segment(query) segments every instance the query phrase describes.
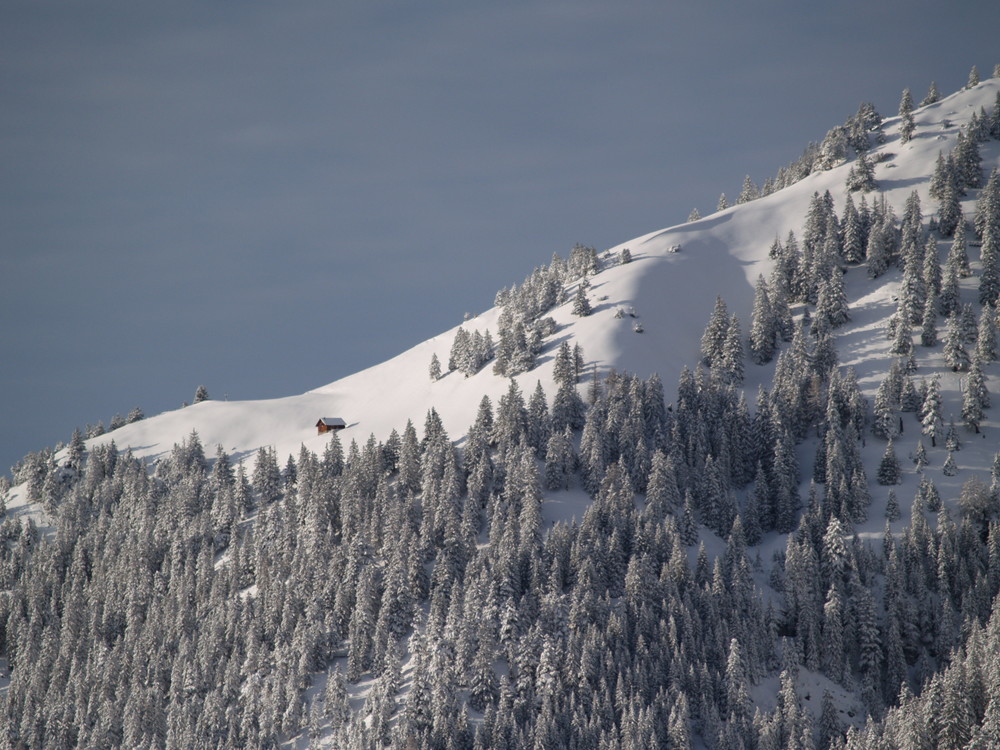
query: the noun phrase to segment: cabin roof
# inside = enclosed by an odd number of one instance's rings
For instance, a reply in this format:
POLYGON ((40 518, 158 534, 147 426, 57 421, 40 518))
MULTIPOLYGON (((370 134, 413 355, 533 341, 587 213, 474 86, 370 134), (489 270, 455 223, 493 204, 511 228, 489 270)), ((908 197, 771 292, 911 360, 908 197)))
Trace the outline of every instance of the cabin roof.
POLYGON ((340 418, 320 418, 317 424, 321 424, 328 427, 346 427, 346 423, 344 419, 340 418))

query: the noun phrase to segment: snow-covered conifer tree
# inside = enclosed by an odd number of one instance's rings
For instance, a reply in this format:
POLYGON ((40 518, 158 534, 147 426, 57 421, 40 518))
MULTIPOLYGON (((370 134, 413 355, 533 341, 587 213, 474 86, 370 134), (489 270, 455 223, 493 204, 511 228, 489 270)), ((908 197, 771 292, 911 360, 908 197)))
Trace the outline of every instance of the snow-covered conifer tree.
POLYGON ((913 252, 905 258, 905 268, 899 293, 898 312, 898 320, 905 320, 911 324, 919 323, 922 318, 922 312, 927 296, 927 291, 923 276, 922 261, 918 253, 913 252))
POLYGON ((724 383, 736 385, 742 383, 744 375, 744 357, 743 340, 741 332, 741 328, 738 317, 734 314, 730 317, 724 345, 721 353, 713 358, 712 369, 713 373, 724 383))
POLYGON ((938 216, 938 230, 943 237, 952 236, 963 219, 957 189, 953 181, 949 180, 945 186, 940 200, 938 216))
POLYGON ((955 184, 954 165, 953 160, 950 154, 947 158, 939 151, 929 186, 929 193, 931 197, 939 200, 943 197, 945 189, 948 184, 955 184))
POLYGON ((935 103, 940 100, 940 94, 936 85, 936 82, 932 81, 927 94, 920 103, 920 106, 926 106, 935 103))
POLYGON ((967 83, 965 87, 966 89, 970 89, 976 86, 980 83, 980 78, 977 66, 973 65, 970 70, 967 83))
POLYGON ((897 497, 894 490, 889 490, 888 492, 886 510, 886 520, 889 522, 894 522, 900 518, 901 512, 897 497))
POLYGON ((989 129, 988 127, 989 136, 994 139, 1000 139, 1000 92, 998 92, 993 105, 992 113, 989 120, 989 129))
POLYGON ((960 309, 960 296, 959 275, 956 267, 949 264, 946 268, 940 296, 939 295, 938 303, 941 314, 947 317, 958 313, 960 309))
POLYGON ((469 334, 461 325, 456 332, 450 352, 448 364, 449 372, 460 368, 460 363, 467 357, 469 342, 469 334))
POLYGON ((575 384, 576 380, 576 375, 573 360, 573 354, 568 342, 564 341, 560 346, 555 356, 553 368, 553 377, 557 384, 561 385, 566 383, 571 384, 575 384))
POLYGON ((751 327, 749 339, 751 358, 755 364, 763 364, 771 360, 775 352, 778 331, 774 312, 768 291, 767 284, 762 275, 757 279, 751 322, 751 327))
POLYGON ((760 197, 760 192, 758 187, 753 181, 749 175, 745 175, 741 191, 737 199, 737 204, 747 203, 760 197))
POLYGON ((996 310, 988 306, 983 306, 977 328, 977 337, 975 354, 983 364, 996 360, 998 355, 997 345, 996 310))
POLYGON ((954 161, 954 175, 956 186, 963 189, 978 188, 982 186, 981 157, 977 142, 971 134, 960 132, 957 138, 957 144, 951 155, 954 161))
POLYGON ((892 249, 887 237, 887 228, 881 225, 874 226, 869 234, 866 249, 866 255, 867 271, 870 278, 877 278, 887 271, 892 259, 892 249))
POLYGON ((589 316, 593 310, 587 297, 587 285, 581 282, 575 295, 572 310, 572 314, 579 316, 589 316))
POLYGON ((937 342, 936 313, 936 305, 933 296, 928 296, 925 303, 921 323, 921 344, 926 347, 935 346, 937 342))
POLYGON ((951 477, 956 476, 959 470, 952 451, 948 451, 946 459, 942 467, 942 472, 944 476, 951 477))
POLYGON ((551 432, 551 420, 545 394, 540 382, 536 380, 536 387, 528 402, 527 411, 527 427, 526 436, 528 445, 534 449, 539 458, 544 458, 545 451, 551 432))
POLYGON ((1000 233, 987 223, 985 229, 981 247, 981 260, 982 268, 979 287, 979 304, 995 307, 1000 296, 1000 233))
POLYGON ((263 507, 279 499, 282 493, 281 475, 274 448, 261 447, 257 453, 257 458, 252 477, 253 487, 258 496, 258 503, 263 507))
POLYGON ((547 443, 545 457, 544 481, 546 489, 553 490, 568 489, 575 471, 576 457, 573 450, 572 435, 568 427, 563 432, 553 431, 547 443))
POLYGON ((941 434, 943 426, 942 407, 943 409, 939 378, 936 374, 928 384, 927 393, 920 413, 922 424, 922 432, 931 439, 932 447, 936 446, 936 440, 941 434))
POLYGON ((910 90, 907 87, 903 92, 899 108, 899 115, 901 119, 900 126, 900 139, 902 143, 906 143, 912 138, 915 126, 912 114, 914 105, 910 90))
POLYGON ((852 192, 871 192, 877 189, 877 184, 875 180, 873 166, 865 153, 861 152, 856 161, 849 171, 846 184, 848 190, 852 192))
POLYGON ((833 267, 830 271, 829 276, 820 283, 816 314, 818 318, 824 319, 831 328, 835 328, 850 320, 849 305, 844 284, 843 275, 839 267, 833 267))
POLYGON ((577 430, 583 427, 585 419, 585 406, 577 391, 576 384, 569 382, 561 382, 553 403, 551 413, 552 428, 554 432, 559 432, 568 427, 572 430, 577 430))
POLYGON ((944 340, 944 355, 946 363, 955 371, 966 370, 969 364, 969 356, 965 346, 965 336, 962 327, 960 314, 952 313, 948 318, 947 328, 944 340))
POLYGON ((861 263, 865 256, 865 240, 862 222, 852 196, 848 193, 846 199, 841 225, 842 235, 842 250, 844 259, 847 263, 854 264, 861 263))
POLYGON ((908 316, 904 314, 897 314, 895 322, 893 341, 890 352, 897 355, 909 355, 912 351, 912 328, 908 316))
POLYGON ((980 358, 976 356, 972 361, 963 396, 962 417, 966 425, 977 433, 980 433, 979 427, 984 415, 984 409, 989 408, 990 404, 989 394, 986 385, 980 358))
POLYGON ((704 364, 711 366, 715 358, 719 357, 723 353, 729 329, 730 318, 726 305, 721 296, 717 296, 714 308, 702 337, 701 342, 701 352, 704 364))
POLYGON ((877 475, 877 480, 880 485, 894 485, 900 483, 901 471, 898 459, 896 456, 892 439, 890 439, 887 445, 880 463, 877 475))

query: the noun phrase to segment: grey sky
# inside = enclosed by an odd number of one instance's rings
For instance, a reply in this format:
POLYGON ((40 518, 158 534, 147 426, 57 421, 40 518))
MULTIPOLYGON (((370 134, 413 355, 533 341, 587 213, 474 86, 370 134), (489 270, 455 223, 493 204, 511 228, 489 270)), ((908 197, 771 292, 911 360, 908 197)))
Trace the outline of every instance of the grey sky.
POLYGON ((746 172, 760 182, 870 99, 884 115, 894 115, 904 86, 920 101, 933 78, 945 94, 963 85, 973 63, 987 77, 1000 56, 995 40, 1000 10, 969 2, 946 9, 938 3, 664 2, 353 3, 337 2, 244 3, 6 2, 0 7, 0 410, 0 466, 69 436, 73 428, 142 406, 148 415, 180 405, 203 382, 214 398, 261 398, 301 392, 385 359, 491 304, 494 292, 578 241, 603 247, 683 220, 694 206, 710 213, 722 191, 734 198, 746 172))

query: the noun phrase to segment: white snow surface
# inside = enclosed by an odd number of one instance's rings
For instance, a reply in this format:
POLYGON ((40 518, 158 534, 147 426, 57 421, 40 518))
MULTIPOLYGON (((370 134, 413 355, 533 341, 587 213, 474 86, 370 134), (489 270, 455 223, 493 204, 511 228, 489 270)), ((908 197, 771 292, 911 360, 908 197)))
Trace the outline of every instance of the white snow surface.
MULTIPOLYGON (((581 344, 589 369, 627 371, 643 377, 659 373, 669 402, 681 371, 698 363, 701 334, 719 294, 742 321, 744 334, 748 333, 754 284, 759 274, 769 275, 768 251, 776 236, 783 240, 791 229, 800 235, 813 193, 830 190, 839 216, 843 209, 849 162, 757 200, 725 209, 702 219, 646 234, 600 253, 606 268, 591 278, 592 315, 583 318, 571 315, 571 300, 549 312, 560 327, 546 342, 537 368, 516 378, 526 399, 539 380, 551 401, 556 391, 552 376, 554 354, 563 340, 581 344), (614 317, 618 307, 634 308, 644 332, 636 334, 632 317, 614 317), (618 252, 627 246, 634 261, 617 265, 618 252)), ((315 424, 320 417, 342 417, 349 426, 339 434, 346 447, 353 438, 361 445, 371 434, 383 441, 394 428, 401 432, 409 418, 421 433, 427 410, 436 409, 452 439, 459 442, 473 422, 482 396, 488 395, 496 406, 509 381, 492 373, 492 362, 471 378, 454 371, 432 383, 427 370, 433 353, 445 364, 458 325, 378 365, 296 396, 267 400, 241 401, 206 401, 139 421, 89 441, 88 447, 114 440, 118 448, 151 460, 165 454, 196 430, 209 457, 220 444, 233 458, 252 460, 259 446, 274 446, 280 464, 303 446, 320 454, 330 436, 317 434, 315 424)), ((916 133, 910 143, 899 143, 897 117, 884 121, 885 143, 874 148, 871 155, 885 159, 874 168, 879 189, 900 216, 906 199, 915 188, 919 193, 925 220, 936 213, 937 203, 927 193, 938 152, 949 153, 960 129, 974 112, 993 107, 1000 80, 991 79, 915 111, 916 133)), ((841 365, 853 366, 870 397, 889 364, 888 343, 882 334, 885 318, 892 313, 900 273, 892 270, 873 283, 858 269, 847 275, 852 321, 837 331, 841 365)), ((748 364, 745 385, 751 405, 759 384, 768 385, 774 367, 748 364)), ((491 308, 463 324, 467 330, 489 329, 495 339, 499 308, 491 308)), ((981 145, 984 180, 1000 160, 1000 144, 994 141, 981 145)), ((573 509, 550 507, 549 521, 574 515, 573 509)), ((964 210, 970 219, 977 190, 965 199, 964 210)), ((956 383, 942 382, 952 399, 958 398, 956 383)), ((899 454, 904 461, 909 446, 900 446, 899 454)))

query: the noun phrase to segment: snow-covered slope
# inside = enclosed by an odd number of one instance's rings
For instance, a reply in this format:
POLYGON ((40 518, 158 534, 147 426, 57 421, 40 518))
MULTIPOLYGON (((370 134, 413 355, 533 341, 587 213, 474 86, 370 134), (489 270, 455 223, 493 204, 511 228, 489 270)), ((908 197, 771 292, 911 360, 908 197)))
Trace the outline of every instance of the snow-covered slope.
MULTIPOLYGON (((555 352, 563 342, 581 345, 588 369, 629 371, 643 377, 659 373, 670 401, 681 370, 698 362, 702 332, 719 295, 748 331, 755 279, 770 272, 769 251, 774 238, 801 231, 814 196, 829 191, 838 214, 844 210, 847 163, 770 195, 693 222, 640 236, 602 253, 602 270, 588 281, 592 315, 575 317, 571 300, 548 312, 557 323, 534 369, 517 377, 522 391, 529 394, 538 380, 553 399, 555 352), (619 263, 626 247, 633 262, 619 263)), ((496 403, 509 387, 508 380, 494 375, 490 363, 471 378, 454 371, 432 382, 428 370, 433 354, 446 363, 457 326, 383 363, 300 395, 264 401, 227 402, 207 401, 128 425, 89 442, 91 448, 114 440, 117 446, 153 461, 196 432, 210 456, 217 444, 235 458, 252 462, 258 447, 273 446, 281 463, 303 445, 319 455, 330 437, 316 434, 314 425, 319 417, 342 417, 348 424, 342 440, 384 439, 411 419, 419 429, 429 409, 436 409, 452 439, 461 442, 485 394, 496 403)), ((938 203, 929 197, 929 183, 939 153, 948 153, 972 114, 995 105, 1000 80, 994 79, 916 111, 916 136, 906 144, 899 143, 897 118, 884 121, 885 142, 872 151, 879 192, 900 216, 908 196, 917 190, 925 219, 934 217, 938 203)), ((865 520, 851 518, 851 531, 873 540, 881 534, 889 514, 893 533, 911 522, 909 502, 922 475, 933 480, 948 510, 953 509, 963 482, 976 474, 985 479, 997 446, 1000 408, 985 418, 978 433, 962 430, 963 450, 954 456, 959 471, 945 477, 943 439, 929 451, 928 467, 921 474, 906 459, 915 452, 920 431, 911 414, 892 414, 901 419, 895 450, 904 465, 896 491, 902 506, 900 517, 885 512, 890 488, 874 482, 885 441, 863 434, 861 453, 872 501, 865 520)), ((870 398, 894 361, 885 332, 887 318, 895 311, 901 272, 894 267, 873 281, 858 267, 845 276, 851 319, 834 332, 841 367, 852 367, 870 398)), ((862 722, 867 712, 851 678, 839 684, 821 671, 804 667, 794 677, 803 708, 818 715, 821 694, 829 692, 843 723, 862 722)), ((945 418, 959 420, 964 373, 949 371, 940 344, 915 351, 916 378, 940 376, 945 418)), ((753 577, 762 599, 781 608, 785 600, 771 575, 785 568, 772 553, 784 550, 790 537, 769 528, 755 544, 753 577)), ((254 530, 201 570, 221 569, 248 550, 246 539, 259 539, 257 551, 272 547, 266 534, 280 526, 293 501, 265 506, 252 521, 254 530)), ((546 493, 540 509, 545 524, 580 513, 592 499, 581 489, 546 493)), ((750 700, 764 711, 776 708, 781 684, 773 664, 762 664, 750 700)), ((380 704, 374 678, 362 669, 345 691, 355 711, 380 704)), ((684 546, 697 571, 695 541, 705 544, 706 555, 718 558, 727 545, 705 523, 684 546)), ((494 503, 490 542, 476 551, 512 549, 511 536, 500 536, 507 510, 494 503)), ((412 651, 401 654, 399 679, 390 690, 407 696, 420 666, 412 651)), ((759 386, 771 387, 775 368, 747 364, 743 386, 751 398, 759 386)), ((498 334, 502 311, 492 307, 462 326, 498 334)), ((983 174, 1000 165, 1000 142, 991 141, 980 146, 983 174)), ((799 467, 811 466, 818 440, 810 433, 797 446, 799 467)), ((962 299, 976 307, 978 273, 962 281, 962 299)), ((25 504, 23 486, 11 495, 15 514, 38 512, 25 504)), ((996 393, 1000 362, 985 365, 990 390, 996 393)), ((962 208, 970 217, 979 191, 970 191, 962 208)), ((321 674, 307 691, 313 702, 326 678, 321 674)), ((232 510, 219 491, 212 513, 232 510)), ((810 471, 804 469, 800 497, 807 497, 810 471)), ((816 643, 817 636, 797 634, 798 642, 816 643)), ((334 658, 342 668, 348 660, 339 650, 334 658)), ((117 513, 118 524, 130 525, 127 514, 117 513)), ((978 252, 972 252, 974 271, 979 271, 978 252)), ((733 534, 727 544, 738 544, 742 534, 733 534)), ((947 243, 941 240, 936 247, 941 256, 947 243)), ((243 592, 257 596, 255 583, 243 592)), ((564 296, 573 299, 575 281, 564 296)), ((424 557, 413 568, 425 571, 424 557)), ((783 659, 793 654, 782 644, 783 659)), ((474 724, 486 719, 470 713, 474 724)))
MULTIPOLYGON (((590 296, 595 309, 591 317, 573 317, 569 301, 550 313, 561 327, 547 342, 538 367, 516 378, 527 393, 538 379, 552 397, 552 355, 564 339, 581 345, 589 365, 629 371, 644 377, 659 372, 669 394, 682 368, 697 362, 701 334, 718 294, 748 327, 755 277, 768 271, 767 253, 772 240, 800 230, 813 192, 831 191, 838 211, 843 208, 848 163, 754 201, 726 209, 705 218, 633 239, 607 251, 609 259, 628 246, 634 260, 631 264, 610 266, 592 278, 590 296), (637 335, 631 318, 615 319, 617 307, 634 308, 645 331, 637 335)), ((130 447, 138 455, 155 459, 196 430, 210 454, 218 444, 232 455, 248 457, 261 446, 274 446, 280 460, 304 446, 319 452, 328 438, 316 434, 315 423, 321 416, 341 416, 350 425, 341 438, 361 442, 373 433, 380 440, 412 419, 419 428, 429 408, 437 409, 450 435, 456 440, 469 428, 483 394, 495 400, 509 387, 506 380, 492 374, 490 365, 469 379, 454 371, 433 383, 426 374, 433 353, 445 363, 456 331, 452 328, 383 363, 300 395, 270 400, 232 402, 208 401, 133 423, 92 441, 91 445, 114 440, 118 448, 130 447)), ((938 153, 952 150, 959 130, 973 112, 993 104, 1000 82, 993 78, 968 91, 961 91, 915 112, 917 131, 910 143, 900 144, 897 133, 898 117, 885 120, 886 143, 871 152, 886 159, 875 167, 880 189, 898 213, 911 190, 918 190, 927 214, 937 205, 928 196, 928 185, 938 153)), ((840 332, 843 364, 856 366, 863 383, 873 389, 873 374, 884 370, 887 346, 879 334, 880 320, 892 312, 893 274, 888 274, 877 287, 861 277, 850 279, 853 322, 840 332)), ((492 307, 464 326, 496 332, 498 310, 492 307)), ((770 368, 749 368, 746 386, 750 392, 770 377, 770 368)), ((991 142, 982 148, 984 173, 998 163, 997 145, 991 142)))

